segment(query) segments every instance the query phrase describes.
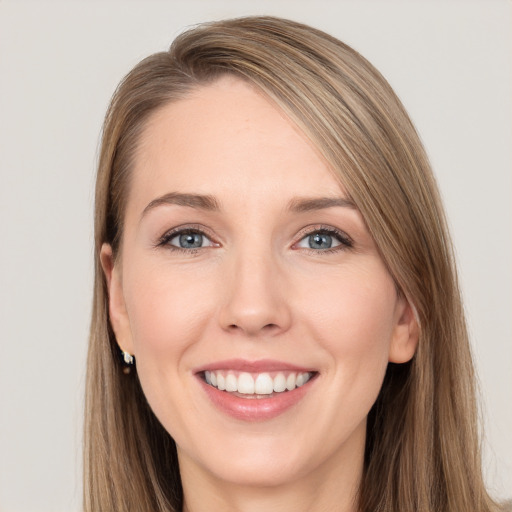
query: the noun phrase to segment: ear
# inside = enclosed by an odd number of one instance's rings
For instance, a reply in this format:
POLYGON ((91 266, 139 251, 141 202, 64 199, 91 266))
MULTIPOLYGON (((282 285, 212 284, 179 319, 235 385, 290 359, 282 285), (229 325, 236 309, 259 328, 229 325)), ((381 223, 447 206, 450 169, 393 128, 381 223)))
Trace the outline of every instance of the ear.
POLYGON ((125 303, 122 285, 122 276, 120 263, 114 261, 112 247, 108 244, 103 244, 100 253, 100 260, 106 279, 109 297, 109 315, 111 324, 116 337, 116 340, 121 350, 129 353, 133 356, 134 350, 130 325, 125 303))
POLYGON ((396 321, 391 342, 389 354, 389 362, 398 363, 404 363, 410 360, 414 355, 418 344, 419 336, 419 324, 416 311, 407 298, 401 293, 397 302, 396 321))

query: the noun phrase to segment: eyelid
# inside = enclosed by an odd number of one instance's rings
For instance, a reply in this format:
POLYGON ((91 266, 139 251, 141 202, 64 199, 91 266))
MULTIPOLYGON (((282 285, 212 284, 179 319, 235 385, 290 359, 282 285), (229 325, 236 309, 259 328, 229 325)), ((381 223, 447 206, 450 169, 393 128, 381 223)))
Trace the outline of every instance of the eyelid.
POLYGON ((296 237, 296 241, 292 244, 292 248, 296 248, 297 244, 302 241, 306 237, 316 233, 325 233, 335 237, 340 243, 339 245, 332 248, 321 250, 317 250, 302 248, 304 250, 311 250, 312 252, 319 253, 347 249, 353 247, 354 243, 351 237, 345 232, 330 225, 318 224, 316 225, 306 226, 300 230, 296 237))
MULTIPOLYGON (((209 229, 202 225, 198 224, 184 224, 170 229, 160 236, 155 245, 156 248, 166 246, 172 250, 183 251, 190 253, 210 247, 220 247, 221 245, 216 239, 209 229), (198 233, 206 237, 211 242, 211 246, 192 249, 187 249, 169 244, 169 241, 178 235, 193 232, 198 233)), ((354 242, 350 236, 345 232, 330 225, 318 224, 303 227, 297 234, 291 248, 298 249, 297 244, 306 237, 316 233, 325 233, 335 237, 340 243, 336 246, 328 249, 318 250, 303 248, 299 249, 306 250, 316 253, 326 253, 333 251, 347 249, 353 247, 354 242)))
POLYGON ((167 246, 176 250, 181 250, 189 252, 210 247, 219 247, 220 243, 216 241, 215 236, 211 233, 209 229, 202 225, 198 224, 185 224, 183 225, 177 226, 170 229, 160 236, 155 245, 157 247, 167 246), (168 242, 177 236, 188 233, 197 233, 206 237, 211 242, 211 246, 192 249, 187 249, 168 244, 170 243, 168 242))

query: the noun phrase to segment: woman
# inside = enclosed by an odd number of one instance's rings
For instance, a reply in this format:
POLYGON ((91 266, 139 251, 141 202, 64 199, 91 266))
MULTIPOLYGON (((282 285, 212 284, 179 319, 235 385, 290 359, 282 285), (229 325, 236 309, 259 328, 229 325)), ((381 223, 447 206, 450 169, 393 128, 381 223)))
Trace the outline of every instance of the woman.
POLYGON ((125 78, 114 96, 105 122, 96 189, 96 282, 88 367, 85 461, 85 510, 255 510, 426 511, 497 510, 483 487, 478 446, 472 365, 449 237, 437 189, 420 141, 402 105, 381 75, 355 51, 326 34, 306 26, 277 18, 255 17, 205 24, 178 37, 169 51, 146 58, 125 78))

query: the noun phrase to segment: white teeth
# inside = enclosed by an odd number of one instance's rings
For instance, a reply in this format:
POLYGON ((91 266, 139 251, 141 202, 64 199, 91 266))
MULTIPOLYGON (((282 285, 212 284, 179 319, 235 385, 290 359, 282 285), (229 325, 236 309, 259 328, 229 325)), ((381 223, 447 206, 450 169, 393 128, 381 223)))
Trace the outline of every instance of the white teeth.
POLYGON ((285 376, 281 373, 280 373, 274 378, 273 383, 273 391, 276 392, 282 392, 286 390, 286 380, 285 376))
POLYGON ((229 374, 226 376, 225 383, 225 390, 229 392, 234 392, 238 390, 237 381, 237 377, 233 374, 229 374))
POLYGON ((257 394, 271 394, 273 391, 273 381, 268 373, 262 373, 257 376, 254 387, 254 392, 257 394))
POLYGON ((300 373, 302 374, 298 374, 296 381, 296 386, 299 387, 307 383, 309 380, 311 376, 311 374, 309 373, 300 373))
POLYGON ((291 373, 287 378, 286 383, 286 389, 290 391, 296 388, 296 378, 295 374, 291 373))
POLYGON ((222 391, 233 392, 237 392, 241 394, 262 396, 286 391, 290 391, 307 383, 310 379, 312 374, 308 372, 295 373, 291 372, 287 376, 282 372, 276 374, 274 378, 268 373, 251 374, 247 372, 242 372, 237 376, 234 372, 218 371, 204 371, 204 377, 206 382, 222 391))
POLYGON ((253 378, 251 374, 247 373, 241 373, 238 378, 238 392, 244 394, 255 394, 255 383, 253 378))

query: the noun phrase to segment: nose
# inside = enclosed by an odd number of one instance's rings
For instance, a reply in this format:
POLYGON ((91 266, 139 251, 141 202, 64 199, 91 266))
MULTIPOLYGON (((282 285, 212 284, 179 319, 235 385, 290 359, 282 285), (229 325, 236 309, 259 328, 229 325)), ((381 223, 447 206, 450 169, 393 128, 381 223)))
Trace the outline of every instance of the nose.
POLYGON ((252 337, 263 336, 274 336, 289 329, 291 321, 291 313, 286 295, 288 289, 283 271, 271 254, 264 254, 248 250, 232 256, 226 273, 229 277, 223 281, 223 299, 220 305, 219 321, 224 330, 252 337))

